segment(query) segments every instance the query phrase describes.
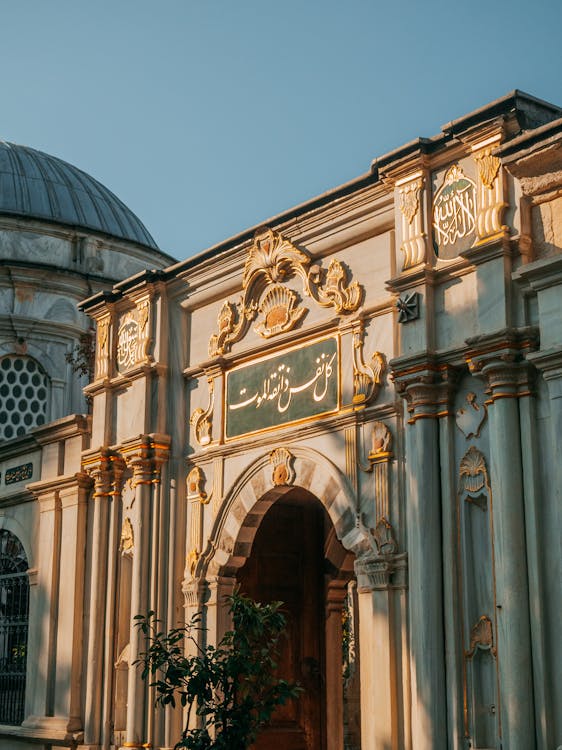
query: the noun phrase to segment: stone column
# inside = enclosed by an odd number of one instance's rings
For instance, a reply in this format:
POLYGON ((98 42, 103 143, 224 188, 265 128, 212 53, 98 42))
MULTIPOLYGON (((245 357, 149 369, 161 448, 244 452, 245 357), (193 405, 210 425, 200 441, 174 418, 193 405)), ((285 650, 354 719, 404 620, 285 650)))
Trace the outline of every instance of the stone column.
POLYGON ((84 466, 94 481, 94 489, 90 505, 92 520, 91 575, 88 620, 88 635, 84 719, 84 743, 95 745, 100 743, 101 734, 102 676, 103 668, 105 617, 105 601, 107 582, 108 527, 109 511, 109 500, 111 489, 111 453, 103 449, 100 453, 84 459, 84 466))
POLYGON ((70 594, 67 590, 61 591, 58 615, 57 661, 54 714, 68 717, 67 732, 73 735, 82 730, 81 689, 83 658, 82 643, 86 533, 87 504, 91 481, 86 474, 77 474, 70 485, 60 490, 61 512, 61 535, 60 568, 65 581, 63 585, 64 589, 72 583, 74 588, 70 594), (74 574, 74 581, 68 580, 71 570, 74 574))
POLYGON ((145 437, 141 441, 123 448, 123 454, 128 466, 133 471, 133 485, 135 489, 135 513, 133 558, 131 592, 131 616, 127 706, 126 742, 124 746, 128 748, 142 747, 146 743, 147 695, 147 686, 141 676, 141 670, 138 665, 133 666, 144 646, 134 617, 138 614, 147 614, 149 605, 150 579, 150 543, 154 468, 150 440, 145 437))
MULTIPOLYGON (((545 643, 545 625, 543 621, 545 609, 550 609, 549 620, 559 622, 562 618, 562 583, 560 573, 562 566, 562 544, 559 531, 562 527, 562 461, 555 459, 559 453, 560 437, 562 433, 562 348, 555 347, 527 355, 527 359, 541 372, 548 388, 550 412, 550 438, 553 449, 548 458, 555 460, 549 467, 549 474, 552 478, 552 485, 549 491, 551 507, 550 522, 545 525, 545 497, 538 495, 535 506, 527 511, 527 524, 532 523, 530 532, 536 535, 537 555, 547 567, 548 575, 543 572, 539 587, 531 577, 533 569, 531 553, 533 549, 529 543, 529 555, 533 644, 533 658, 536 682, 535 687, 538 736, 542 741, 541 750, 561 744, 562 730, 562 717, 558 708, 562 699, 562 684, 553 676, 562 674, 562 649, 549 649, 545 643), (539 529, 539 511, 544 525, 539 529), (544 595, 550 598, 546 608, 544 595), (541 693, 544 697, 542 704, 540 700, 541 693), (557 561, 554 566, 548 561, 557 561)), ((527 412, 523 403, 521 409, 522 421, 527 412)), ((540 486, 537 482, 533 487, 534 492, 540 492, 540 486)), ((552 634, 550 639, 557 639, 556 635, 552 634)))
POLYGON ((496 641, 499 669, 502 739, 504 750, 528 750, 535 747, 535 735, 529 605, 520 427, 518 401, 519 393, 528 392, 526 368, 515 363, 519 356, 516 345, 511 342, 498 342, 495 351, 481 355, 475 354, 470 361, 471 369, 481 373, 487 382, 490 397, 488 403, 490 438, 490 471, 492 491, 493 535, 496 587, 497 627, 496 641))
POLYGON ((344 742, 343 729, 344 722, 343 711, 342 639, 342 611, 347 592, 347 585, 345 581, 335 579, 329 582, 327 587, 325 632, 326 640, 326 703, 328 707, 326 721, 327 750, 341 750, 344 742))
POLYGON ((412 750, 430 750, 447 747, 446 685, 443 598, 442 510, 439 453, 439 418, 450 413, 450 394, 456 376, 448 366, 421 359, 417 362, 400 363, 402 370, 397 369, 397 361, 393 363, 396 388, 406 400, 409 418, 405 429, 407 546, 409 577, 409 639, 412 694, 412 750))

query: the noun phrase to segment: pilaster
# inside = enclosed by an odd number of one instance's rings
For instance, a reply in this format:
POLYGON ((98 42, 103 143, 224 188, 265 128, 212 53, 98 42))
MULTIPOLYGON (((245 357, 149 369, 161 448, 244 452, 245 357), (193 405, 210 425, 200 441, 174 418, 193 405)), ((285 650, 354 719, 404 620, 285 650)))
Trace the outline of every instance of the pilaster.
POLYGON ((495 635, 499 672, 501 714, 500 721, 503 746, 509 750, 520 750, 536 747, 533 693, 533 683, 525 520, 520 424, 518 398, 531 394, 528 365, 524 362, 524 355, 534 344, 533 331, 521 333, 508 332, 467 342, 473 346, 468 358, 470 370, 483 376, 487 386, 490 435, 490 472, 493 501, 492 530, 494 554, 496 589, 496 619, 498 631, 495 635))
POLYGON ((439 418, 451 415, 451 399, 457 377, 456 372, 448 365, 439 363, 429 356, 404 359, 391 362, 396 389, 405 400, 409 417, 405 428, 407 545, 409 572, 409 609, 410 619, 409 642, 412 689, 412 746, 414 750, 429 750, 447 746, 446 688, 443 595, 443 577, 441 481, 439 446, 439 418))

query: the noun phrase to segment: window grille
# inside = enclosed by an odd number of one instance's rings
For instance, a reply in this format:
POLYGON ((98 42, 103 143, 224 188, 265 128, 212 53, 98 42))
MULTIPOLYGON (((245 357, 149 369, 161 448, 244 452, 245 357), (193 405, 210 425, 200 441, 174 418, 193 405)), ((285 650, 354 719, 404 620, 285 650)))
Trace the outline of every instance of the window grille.
POLYGON ((18 538, 8 531, 1 529, 0 534, 0 724, 19 725, 24 717, 29 598, 28 562, 22 545, 18 538))
POLYGON ((7 355, 0 359, 0 440, 8 440, 23 435, 33 427, 44 424, 47 418, 48 392, 49 383, 48 378, 36 361, 29 356, 7 355))

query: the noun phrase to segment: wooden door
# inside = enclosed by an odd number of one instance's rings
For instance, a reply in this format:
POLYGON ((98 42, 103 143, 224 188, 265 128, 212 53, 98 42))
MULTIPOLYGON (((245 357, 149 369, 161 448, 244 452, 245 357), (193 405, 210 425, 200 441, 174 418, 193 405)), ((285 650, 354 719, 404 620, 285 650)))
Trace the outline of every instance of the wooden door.
POLYGON ((299 683, 305 690, 299 699, 279 708, 273 716, 269 726, 262 731, 254 746, 254 750, 325 750, 324 723, 324 631, 323 550, 324 523, 323 510, 317 501, 297 498, 293 500, 279 500, 266 514, 257 533, 250 557, 238 576, 242 592, 261 602, 283 600, 288 626, 288 638, 283 640, 279 661, 279 673, 282 678, 299 683))

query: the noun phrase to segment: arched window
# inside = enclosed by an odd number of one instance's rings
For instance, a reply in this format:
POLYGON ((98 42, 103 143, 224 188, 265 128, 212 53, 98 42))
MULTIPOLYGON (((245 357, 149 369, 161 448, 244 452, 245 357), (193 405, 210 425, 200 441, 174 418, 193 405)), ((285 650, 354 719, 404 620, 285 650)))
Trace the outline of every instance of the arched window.
POLYGON ((36 361, 32 357, 16 355, 6 355, 0 359, 0 440, 8 440, 23 435, 33 427, 44 424, 47 419, 48 393, 49 380, 47 376, 36 361))
POLYGON ((27 643, 28 637, 29 583, 27 572, 28 562, 22 545, 17 537, 7 530, 0 530, 0 724, 20 725, 24 717, 27 643))

